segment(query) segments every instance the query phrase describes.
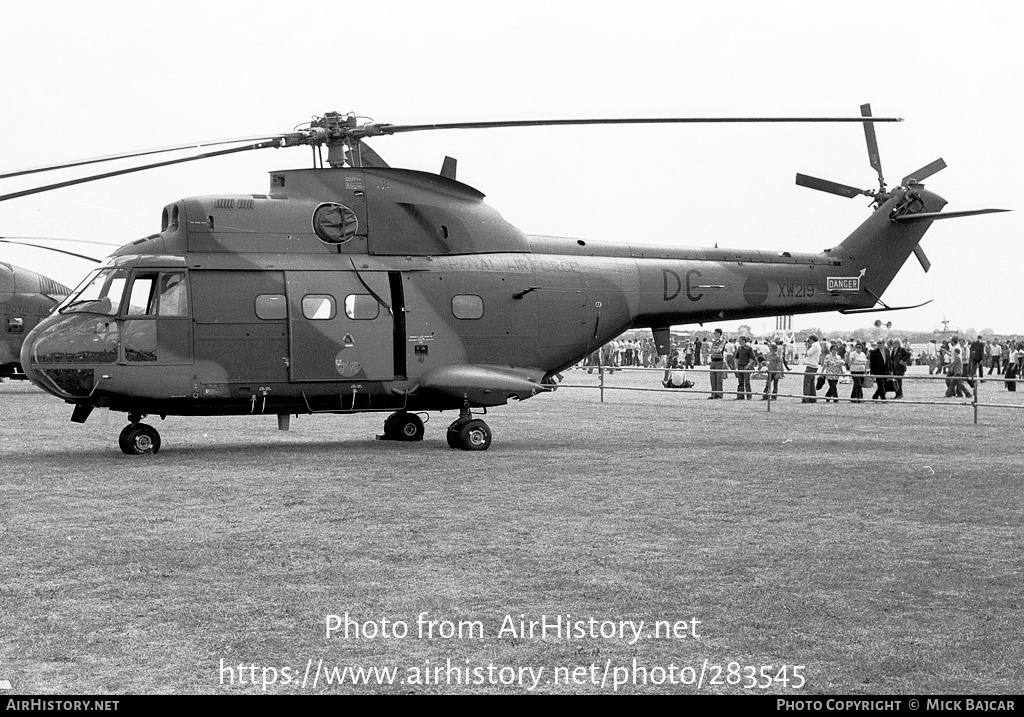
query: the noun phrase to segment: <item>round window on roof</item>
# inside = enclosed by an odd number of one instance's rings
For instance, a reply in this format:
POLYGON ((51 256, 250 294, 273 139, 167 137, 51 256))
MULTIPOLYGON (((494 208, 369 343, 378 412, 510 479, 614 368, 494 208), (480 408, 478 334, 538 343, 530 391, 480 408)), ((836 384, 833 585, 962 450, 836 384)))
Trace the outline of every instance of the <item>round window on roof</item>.
POLYGON ((358 228, 358 219, 355 213, 346 206, 335 203, 325 203, 318 206, 314 212, 312 221, 314 231, 321 241, 332 244, 338 244, 346 242, 356 235, 358 228))

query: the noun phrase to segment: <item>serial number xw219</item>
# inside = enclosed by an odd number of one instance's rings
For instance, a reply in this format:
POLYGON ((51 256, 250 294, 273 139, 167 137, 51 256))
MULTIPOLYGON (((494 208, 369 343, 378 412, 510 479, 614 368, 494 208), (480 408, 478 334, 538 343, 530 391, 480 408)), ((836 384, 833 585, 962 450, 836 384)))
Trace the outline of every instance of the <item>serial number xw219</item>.
POLYGON ((809 298, 815 295, 815 283, 780 283, 779 286, 778 298, 809 298))

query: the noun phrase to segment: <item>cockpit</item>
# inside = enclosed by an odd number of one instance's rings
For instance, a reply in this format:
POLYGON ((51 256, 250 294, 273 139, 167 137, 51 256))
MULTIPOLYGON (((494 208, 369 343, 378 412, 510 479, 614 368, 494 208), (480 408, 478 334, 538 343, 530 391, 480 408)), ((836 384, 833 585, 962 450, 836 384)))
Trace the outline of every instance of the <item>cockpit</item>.
POLYGON ((127 297, 126 316, 178 316, 183 317, 188 315, 188 302, 184 270, 136 270, 133 278, 128 268, 108 268, 94 271, 56 308, 57 314, 88 313, 117 317, 121 312, 122 304, 127 297), (131 291, 125 292, 131 278, 131 291))
POLYGON ((191 336, 187 271, 183 268, 108 266, 94 271, 59 305, 51 316, 41 322, 31 343, 24 346, 22 359, 28 373, 30 365, 42 385, 64 397, 76 398, 91 395, 95 388, 94 372, 87 367, 109 364, 185 364, 191 362, 191 336))

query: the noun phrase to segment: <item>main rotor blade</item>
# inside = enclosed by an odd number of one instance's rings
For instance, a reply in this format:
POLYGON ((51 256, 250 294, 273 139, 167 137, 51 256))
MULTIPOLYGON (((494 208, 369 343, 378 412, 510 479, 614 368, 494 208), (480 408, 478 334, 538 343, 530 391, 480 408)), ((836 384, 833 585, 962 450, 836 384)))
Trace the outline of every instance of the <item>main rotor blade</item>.
POLYGON ((919 170, 904 177, 900 186, 907 186, 908 182, 912 179, 920 182, 941 170, 947 166, 943 159, 940 158, 919 169, 919 170))
POLYGON ((91 261, 99 264, 102 260, 89 256, 69 251, 26 242, 4 239, 0 239, 0 243, 4 243, 20 245, 56 252, 91 261))
MULTIPOLYGON (((877 173, 881 191, 884 191, 884 182, 874 126, 873 122, 866 120, 863 122, 869 157, 869 161, 872 167, 877 173)), ((871 118, 871 113, 870 104, 865 104, 860 107, 861 113, 864 118, 871 118)))
POLYGON ((249 150, 280 146, 277 139, 273 141, 265 142, 206 153, 194 156, 134 167, 76 179, 12 193, 0 195, 0 202, 12 199, 107 178, 165 166, 240 152, 249 150))
POLYGON ((236 138, 196 142, 168 147, 134 151, 100 157, 79 160, 14 171, 0 174, 0 179, 11 178, 35 173, 88 165, 110 161, 133 158, 162 153, 244 142, 258 142, 279 139, 290 135, 273 135, 236 138))
POLYGON ((363 127, 367 135, 399 133, 428 130, 467 129, 585 125, 661 124, 706 123, 826 123, 863 122, 867 125, 876 122, 901 122, 903 118, 886 118, 802 117, 680 117, 678 118, 627 118, 493 121, 485 122, 438 123, 414 125, 370 124, 363 127))
POLYGON ((841 184, 827 180, 821 179, 797 173, 796 178, 796 184, 800 186, 806 187, 830 193, 849 198, 855 197, 859 195, 867 195, 866 191, 850 186, 841 184))

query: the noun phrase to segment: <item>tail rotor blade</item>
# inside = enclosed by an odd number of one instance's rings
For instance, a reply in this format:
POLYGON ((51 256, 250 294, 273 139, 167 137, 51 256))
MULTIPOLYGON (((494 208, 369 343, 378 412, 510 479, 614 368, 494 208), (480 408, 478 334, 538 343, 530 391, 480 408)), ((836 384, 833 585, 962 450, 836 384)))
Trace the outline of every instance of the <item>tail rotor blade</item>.
POLYGON ((931 264, 920 245, 918 243, 914 248, 914 253, 921 265, 926 274, 929 271, 931 264))
POLYGON ((940 158, 936 160, 903 178, 902 182, 902 186, 907 186, 911 179, 920 182, 941 170, 947 166, 943 159, 940 158))
POLYGON ((796 178, 797 185, 849 198, 867 194, 864 190, 830 181, 797 173, 796 178))
MULTIPOLYGON (((868 150, 870 166, 877 172, 881 191, 884 192, 885 188, 874 125, 873 121, 865 121, 863 124, 868 150)), ((865 104, 860 107, 862 117, 871 118, 871 111, 870 104, 865 104)))

